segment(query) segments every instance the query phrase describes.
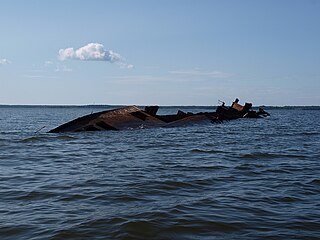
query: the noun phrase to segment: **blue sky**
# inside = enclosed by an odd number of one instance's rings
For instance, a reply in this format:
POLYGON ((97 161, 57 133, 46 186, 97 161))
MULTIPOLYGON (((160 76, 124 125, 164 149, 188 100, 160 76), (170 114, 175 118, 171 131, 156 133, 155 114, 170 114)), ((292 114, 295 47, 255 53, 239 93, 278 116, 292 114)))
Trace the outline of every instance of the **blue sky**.
POLYGON ((193 105, 216 105, 219 99, 229 102, 238 97, 241 102, 248 101, 258 105, 320 105, 320 0, 218 0, 163 0, 159 1, 127 0, 93 0, 87 1, 57 0, 53 1, 39 0, 5 0, 0 2, 0 104, 124 104, 193 105))

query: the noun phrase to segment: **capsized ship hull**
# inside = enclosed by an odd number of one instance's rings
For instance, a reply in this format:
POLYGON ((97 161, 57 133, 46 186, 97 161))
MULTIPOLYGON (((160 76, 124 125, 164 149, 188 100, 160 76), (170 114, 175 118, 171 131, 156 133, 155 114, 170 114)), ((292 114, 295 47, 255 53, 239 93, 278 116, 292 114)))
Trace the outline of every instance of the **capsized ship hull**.
MULTIPOLYGON (((243 106, 234 102, 231 107, 219 106, 215 112, 185 113, 181 111, 174 115, 157 115, 158 106, 148 106, 143 110, 135 106, 131 106, 90 114, 76 119, 61 125, 49 131, 49 133, 73 132, 90 131, 121 130, 145 128, 168 127, 176 127, 204 122, 217 122, 219 123, 225 120, 230 120, 245 117, 251 117, 258 118, 265 115, 262 115, 262 111, 257 112, 250 110, 252 104, 243 106)), ((263 111, 264 114, 269 114, 267 113, 263 111)))

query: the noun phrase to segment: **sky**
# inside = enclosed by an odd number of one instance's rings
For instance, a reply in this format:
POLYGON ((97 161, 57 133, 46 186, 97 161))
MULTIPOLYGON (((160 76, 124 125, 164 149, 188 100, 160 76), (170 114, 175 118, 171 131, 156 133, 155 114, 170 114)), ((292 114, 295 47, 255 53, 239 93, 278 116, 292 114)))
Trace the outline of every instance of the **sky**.
POLYGON ((251 102, 255 105, 320 105, 320 0, 153 0, 53 0, 1 0, 0 5, 0 104, 53 105, 117 104, 132 105, 218 105, 218 99, 230 104, 235 98, 240 98, 240 103, 251 102))

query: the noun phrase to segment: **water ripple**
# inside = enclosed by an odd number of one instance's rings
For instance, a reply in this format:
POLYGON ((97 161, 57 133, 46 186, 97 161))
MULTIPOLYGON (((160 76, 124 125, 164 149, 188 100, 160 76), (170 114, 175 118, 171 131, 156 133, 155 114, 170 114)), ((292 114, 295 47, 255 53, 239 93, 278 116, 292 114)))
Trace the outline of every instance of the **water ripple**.
POLYGON ((255 120, 241 119, 216 125, 209 124, 180 128, 144 129, 133 131, 57 134, 33 133, 42 126, 56 126, 63 122, 88 112, 88 108, 18 108, 1 108, 3 116, 0 121, 0 239, 130 239, 206 239, 318 239, 320 226, 320 169, 319 164, 320 154, 319 123, 320 111, 294 110, 272 110, 270 119, 255 120))

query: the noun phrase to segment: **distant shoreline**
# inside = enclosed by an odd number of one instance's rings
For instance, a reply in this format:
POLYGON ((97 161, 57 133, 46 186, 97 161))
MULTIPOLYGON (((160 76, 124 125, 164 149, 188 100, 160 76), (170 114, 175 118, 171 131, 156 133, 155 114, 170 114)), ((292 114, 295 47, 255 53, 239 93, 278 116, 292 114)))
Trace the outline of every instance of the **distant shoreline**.
MULTIPOLYGON (((127 106, 129 105, 105 105, 101 104, 93 105, 94 104, 86 105, 31 105, 25 104, 27 105, 19 104, 0 104, 0 108, 12 108, 16 107, 31 108, 41 108, 45 107, 54 108, 93 108, 91 107, 98 108, 115 108, 127 106)), ((274 109, 281 109, 290 110, 290 109, 294 110, 298 109, 305 110, 320 110, 320 106, 262 106, 265 109, 271 110, 274 109)), ((207 105, 159 105, 160 108, 206 108, 210 109, 214 108, 214 109, 219 105, 211 105, 213 106, 207 105)), ((146 105, 137 105, 135 106, 141 107, 148 106, 146 105)), ((260 106, 253 106, 253 108, 257 108, 262 107, 260 106)))

